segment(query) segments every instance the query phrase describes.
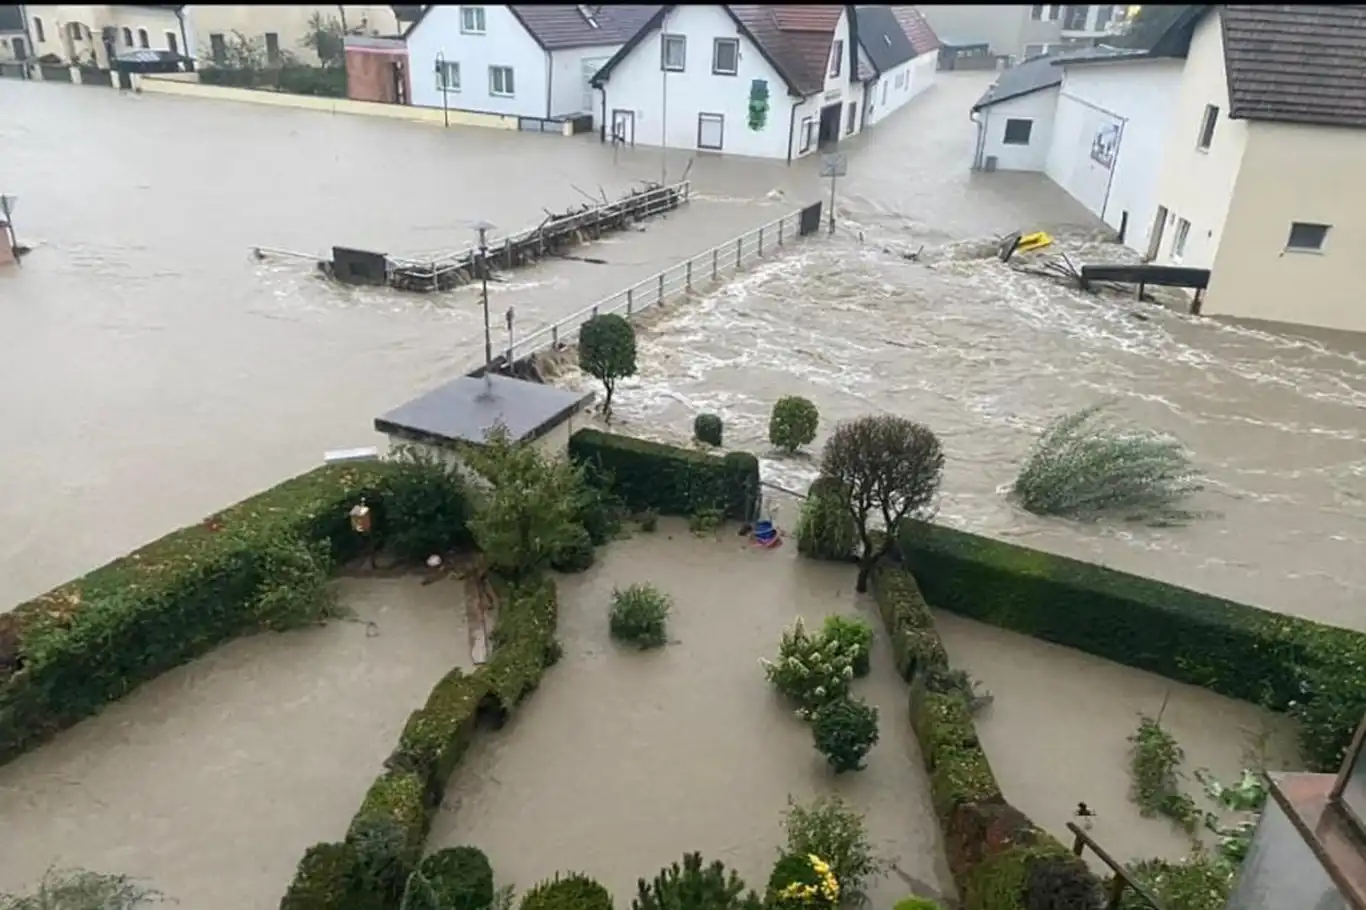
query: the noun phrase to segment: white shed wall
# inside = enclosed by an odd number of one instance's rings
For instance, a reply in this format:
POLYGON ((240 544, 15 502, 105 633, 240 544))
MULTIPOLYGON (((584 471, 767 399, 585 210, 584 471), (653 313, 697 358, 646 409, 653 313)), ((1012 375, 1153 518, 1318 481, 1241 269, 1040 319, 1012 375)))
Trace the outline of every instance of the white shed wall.
POLYGON ((1055 129, 1055 116, 1059 95, 1057 87, 1052 87, 991 105, 978 112, 979 153, 976 159, 976 167, 985 167, 986 159, 993 156, 997 159, 996 169, 1004 171, 1043 171, 1055 129), (1007 121, 1016 119, 1030 120, 1033 124, 1028 144, 1006 144, 1004 140, 1007 121))

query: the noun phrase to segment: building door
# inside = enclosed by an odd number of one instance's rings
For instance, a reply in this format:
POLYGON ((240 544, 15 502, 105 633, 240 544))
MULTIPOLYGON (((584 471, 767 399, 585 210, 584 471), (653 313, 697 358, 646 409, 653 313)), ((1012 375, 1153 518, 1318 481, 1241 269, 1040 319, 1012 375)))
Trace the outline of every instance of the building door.
POLYGON ((1147 250, 1144 258, 1144 262, 1152 262, 1157 259, 1166 223, 1168 219, 1168 211, 1166 207, 1159 205, 1156 211, 1153 223, 1149 234, 1147 250))
POLYGON ((843 106, 837 102, 821 109, 818 139, 820 145, 837 142, 840 135, 840 125, 843 106))
POLYGON ((634 142, 634 111, 614 109, 612 113, 612 131, 611 138, 613 142, 633 146, 634 142))
POLYGON ((23 62, 28 58, 27 49, 24 39, 21 37, 13 37, 12 42, 13 56, 16 61, 23 62))
POLYGON ((594 95, 595 91, 591 84, 591 80, 598 70, 608 61, 611 57, 596 57, 582 60, 582 90, 583 94, 581 112, 594 113, 597 109, 594 95))

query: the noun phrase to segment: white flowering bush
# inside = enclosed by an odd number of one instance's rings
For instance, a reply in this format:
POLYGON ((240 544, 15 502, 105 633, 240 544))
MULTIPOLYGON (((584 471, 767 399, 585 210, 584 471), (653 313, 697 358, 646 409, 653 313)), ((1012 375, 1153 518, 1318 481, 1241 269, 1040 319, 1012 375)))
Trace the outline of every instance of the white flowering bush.
POLYGON ((848 694, 860 648, 857 643, 849 643, 838 638, 808 631, 803 620, 798 618, 791 629, 784 631, 776 660, 761 659, 767 680, 783 694, 798 704, 797 713, 802 719, 809 720, 819 708, 848 694))

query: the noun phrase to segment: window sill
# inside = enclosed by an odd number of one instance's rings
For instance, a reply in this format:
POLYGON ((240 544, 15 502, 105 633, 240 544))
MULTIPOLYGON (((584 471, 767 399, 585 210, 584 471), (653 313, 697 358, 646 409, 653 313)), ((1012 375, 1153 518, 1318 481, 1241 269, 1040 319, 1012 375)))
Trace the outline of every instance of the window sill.
POLYGON ((673 72, 678 73, 685 72, 685 67, 662 66, 661 70, 665 72, 673 72))
POLYGON ((1282 252, 1284 254, 1288 253, 1291 254, 1302 255, 1321 256, 1326 252, 1321 248, 1285 247, 1282 252))
POLYGON ((1003 141, 1001 145, 1016 148, 1026 148, 1029 146, 1029 142, 1015 142, 1003 141))
POLYGON ((1210 146, 1197 146, 1195 149, 1196 152, 1201 154, 1208 155, 1210 154, 1210 146))
POLYGON ((468 30, 461 28, 461 35, 482 36, 486 35, 486 31, 480 31, 468 30))
POLYGON ((510 99, 515 98, 515 93, 490 92, 489 97, 510 99))
POLYGON ((738 71, 725 71, 715 69, 711 70, 713 75, 733 77, 738 75, 738 71))

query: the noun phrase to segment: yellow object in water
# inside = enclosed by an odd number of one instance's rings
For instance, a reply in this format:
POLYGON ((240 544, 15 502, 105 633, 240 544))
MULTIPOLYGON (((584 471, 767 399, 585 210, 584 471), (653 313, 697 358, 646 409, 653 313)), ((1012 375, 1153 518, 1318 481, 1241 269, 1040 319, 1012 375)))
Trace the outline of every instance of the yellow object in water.
POLYGON ((1041 249, 1052 244, 1053 240, 1050 235, 1045 232, 1034 232, 1022 236, 1016 248, 1016 252, 1029 252, 1041 249))

